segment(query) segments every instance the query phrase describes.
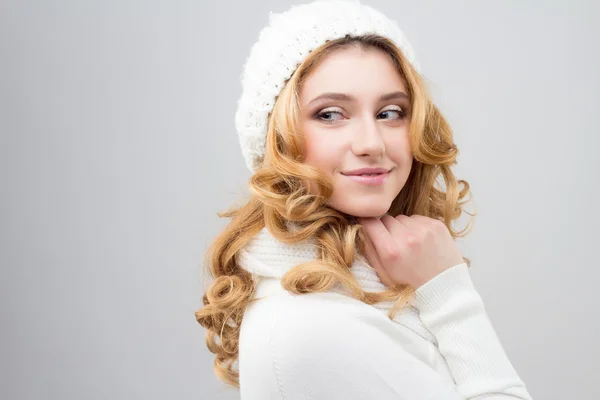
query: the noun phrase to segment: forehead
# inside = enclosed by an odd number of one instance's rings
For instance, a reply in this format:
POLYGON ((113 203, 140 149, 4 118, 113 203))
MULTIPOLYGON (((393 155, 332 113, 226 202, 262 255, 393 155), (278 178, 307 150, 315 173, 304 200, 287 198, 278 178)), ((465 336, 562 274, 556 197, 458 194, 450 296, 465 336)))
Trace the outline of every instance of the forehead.
POLYGON ((306 78, 300 90, 301 103, 305 105, 314 97, 325 92, 341 92, 348 93, 362 99, 376 98, 382 94, 394 91, 407 91, 403 78, 387 54, 378 49, 364 49, 352 46, 338 50, 324 58, 306 78))

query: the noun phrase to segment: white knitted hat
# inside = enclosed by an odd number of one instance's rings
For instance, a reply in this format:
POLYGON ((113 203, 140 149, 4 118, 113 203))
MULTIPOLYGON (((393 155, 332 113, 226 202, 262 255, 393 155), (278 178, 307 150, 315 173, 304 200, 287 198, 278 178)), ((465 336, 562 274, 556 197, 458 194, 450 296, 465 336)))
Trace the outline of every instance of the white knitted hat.
POLYGON ((356 0, 317 0, 310 3, 292 6, 289 10, 282 13, 269 13, 269 24, 261 30, 257 42, 252 46, 242 74, 242 94, 238 101, 235 122, 243 155, 249 170, 254 171, 261 165, 265 150, 268 121, 268 114, 272 111, 275 101, 286 81, 306 58, 310 52, 330 40, 341 38, 348 34, 355 35, 374 33, 388 38, 398 45, 415 70, 419 71, 419 66, 412 47, 403 32, 396 23, 379 11, 356 0))

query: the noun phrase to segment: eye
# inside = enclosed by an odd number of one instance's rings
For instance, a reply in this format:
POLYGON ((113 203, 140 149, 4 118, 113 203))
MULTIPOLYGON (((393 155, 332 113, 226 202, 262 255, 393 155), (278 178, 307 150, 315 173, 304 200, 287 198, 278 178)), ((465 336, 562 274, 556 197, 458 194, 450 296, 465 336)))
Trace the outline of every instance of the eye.
POLYGON ((378 115, 383 115, 387 114, 388 116, 391 115, 396 115, 396 118, 388 118, 391 119, 402 119, 406 118, 407 114, 408 113, 401 108, 399 107, 397 108, 391 108, 383 111, 378 115))
POLYGON ((340 115, 343 113, 341 111, 337 111, 340 109, 331 108, 329 109, 325 109, 319 112, 315 115, 315 118, 321 120, 325 122, 335 121, 336 120, 331 117, 337 114, 340 115))
MULTIPOLYGON (((340 109, 336 108, 328 108, 321 111, 315 114, 314 118, 322 121, 328 123, 334 122, 341 119, 340 117, 336 118, 336 115, 343 117, 343 113, 340 109)), ((380 119, 399 120, 407 118, 407 112, 403 108, 399 107, 395 107, 382 111, 379 116, 383 115, 389 117, 380 119)))

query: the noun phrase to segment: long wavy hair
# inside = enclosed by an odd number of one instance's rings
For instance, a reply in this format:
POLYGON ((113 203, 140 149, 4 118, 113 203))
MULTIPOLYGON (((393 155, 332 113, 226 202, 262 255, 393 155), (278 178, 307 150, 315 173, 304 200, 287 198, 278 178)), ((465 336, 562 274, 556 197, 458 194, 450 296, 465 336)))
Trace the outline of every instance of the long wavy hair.
MULTIPOLYGON (((470 217, 464 230, 456 231, 451 224, 464 212, 473 217, 462 207, 471 199, 469 183, 456 179, 450 167, 455 164, 458 153, 450 126, 431 100, 423 80, 393 41, 378 35, 371 34, 360 36, 350 36, 329 41, 311 52, 305 61, 298 66, 277 97, 269 119, 265 152, 261 167, 251 176, 249 183, 250 198, 242 205, 217 215, 231 219, 207 250, 205 262, 212 282, 203 296, 203 306, 195 314, 198 323, 206 329, 206 345, 215 354, 214 369, 217 378, 239 389, 239 371, 237 367, 240 329, 245 309, 253 301, 256 288, 251 274, 239 265, 236 255, 263 227, 267 227, 274 237, 285 243, 293 243, 309 239, 315 240, 318 255, 316 260, 295 266, 283 276, 281 283, 286 290, 298 294, 327 291, 334 285, 341 285, 355 298, 368 304, 384 301, 395 301, 388 317, 392 318, 406 303, 415 290, 407 285, 397 285, 379 293, 364 292, 349 270, 356 257, 363 257, 365 236, 361 226, 352 222, 354 218, 328 206, 327 201, 333 190, 332 182, 325 174, 303 162, 303 137, 299 122, 301 114, 299 96, 301 86, 320 61, 334 52, 349 46, 358 46, 364 49, 378 49, 388 55, 406 84, 412 104, 409 119, 409 132, 413 154, 412 169, 405 185, 393 201, 387 213, 393 216, 419 214, 443 221, 455 239, 466 235, 473 223, 470 217), (309 182, 315 182, 319 193, 309 192, 309 182), (295 229, 289 229, 290 222, 295 229)), ((470 268, 470 260, 464 259, 470 268)))

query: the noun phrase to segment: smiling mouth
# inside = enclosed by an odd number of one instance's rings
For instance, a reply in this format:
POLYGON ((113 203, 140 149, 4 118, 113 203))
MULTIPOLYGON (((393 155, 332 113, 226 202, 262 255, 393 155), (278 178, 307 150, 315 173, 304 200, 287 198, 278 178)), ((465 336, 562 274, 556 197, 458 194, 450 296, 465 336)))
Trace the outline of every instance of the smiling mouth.
POLYGON ((348 176, 376 176, 389 173, 392 169, 378 168, 362 168, 358 169, 346 172, 339 172, 343 175, 348 176))
POLYGON ((388 172, 382 172, 380 173, 372 173, 354 174, 345 174, 343 175, 350 176, 376 176, 381 175, 388 172))
POLYGON ((381 185, 386 181, 389 176, 391 170, 385 170, 382 172, 358 173, 348 174, 340 173, 352 181, 361 185, 372 186, 377 186, 381 185))

